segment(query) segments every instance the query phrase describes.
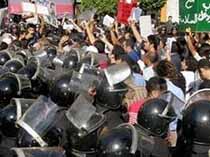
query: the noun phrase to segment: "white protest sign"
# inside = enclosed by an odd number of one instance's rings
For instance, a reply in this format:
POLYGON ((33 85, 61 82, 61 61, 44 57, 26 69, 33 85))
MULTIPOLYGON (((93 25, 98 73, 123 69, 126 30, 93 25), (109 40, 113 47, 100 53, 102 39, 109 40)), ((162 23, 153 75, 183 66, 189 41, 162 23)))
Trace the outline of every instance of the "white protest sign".
POLYGON ((152 23, 151 16, 149 15, 145 16, 141 16, 140 19, 140 30, 142 37, 146 38, 150 35, 153 34, 152 27, 152 23))
POLYGON ((22 2, 22 8, 23 12, 29 13, 27 12, 34 13, 36 12, 36 8, 35 4, 34 4, 27 2, 22 2))
POLYGON ((40 4, 34 4, 27 2, 22 2, 22 8, 23 12, 28 13, 32 13, 36 14, 36 13, 38 14, 45 15, 49 16, 49 12, 48 7, 45 6, 40 4))
POLYGON ((173 36, 172 38, 168 38, 166 44, 166 45, 169 49, 171 51, 172 50, 172 46, 173 42, 176 42, 176 40, 173 36))
POLYGON ((65 23, 63 25, 63 29, 66 30, 70 31, 74 29, 74 25, 73 24, 69 24, 65 23))
POLYGON ((37 14, 45 15, 49 16, 50 15, 49 12, 48 7, 41 5, 38 4, 36 5, 37 9, 37 14))
POLYGON ((8 8, 4 8, 0 9, 0 25, 1 25, 4 18, 7 14, 8 10, 8 8))
POLYGON ((167 17, 172 16, 173 20, 172 18, 173 22, 179 22, 179 0, 168 0, 167 3, 167 17))
POLYGON ((106 15, 103 20, 103 25, 107 26, 108 27, 112 27, 112 26, 114 22, 114 18, 110 17, 112 16, 106 15))

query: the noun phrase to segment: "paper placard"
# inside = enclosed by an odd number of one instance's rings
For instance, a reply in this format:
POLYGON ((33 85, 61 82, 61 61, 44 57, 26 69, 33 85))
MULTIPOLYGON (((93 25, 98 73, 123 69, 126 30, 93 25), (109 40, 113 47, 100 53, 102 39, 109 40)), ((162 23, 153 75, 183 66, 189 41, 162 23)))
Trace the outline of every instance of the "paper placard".
POLYGON ((145 38, 146 38, 150 35, 153 34, 152 29, 152 23, 151 16, 149 15, 145 16, 141 16, 140 19, 140 26, 139 24, 140 28, 141 36, 145 38))
POLYGON ((36 8, 35 4, 34 4, 27 2, 22 2, 22 8, 23 12, 24 12, 28 13, 26 12, 35 13, 36 12, 36 8))
POLYGON ((107 26, 108 27, 112 27, 114 23, 114 18, 110 17, 112 16, 106 15, 103 20, 103 25, 107 26))
POLYGON ((74 25, 72 24, 70 24, 64 23, 63 28, 65 30, 69 30, 69 31, 74 29, 74 25))
POLYGON ((37 5, 27 2, 22 2, 22 8, 23 12, 28 13, 28 12, 36 14, 36 13, 38 14, 45 15, 49 16, 50 15, 49 12, 48 7, 45 6, 40 4, 35 4, 37 5))
POLYGON ((138 8, 133 8, 131 12, 131 19, 137 22, 138 22, 142 13, 142 9, 141 9, 137 7, 138 8))
POLYGON ((42 15, 46 15, 49 16, 50 15, 49 12, 48 7, 41 5, 37 4, 39 5, 36 5, 37 9, 37 13, 42 15))

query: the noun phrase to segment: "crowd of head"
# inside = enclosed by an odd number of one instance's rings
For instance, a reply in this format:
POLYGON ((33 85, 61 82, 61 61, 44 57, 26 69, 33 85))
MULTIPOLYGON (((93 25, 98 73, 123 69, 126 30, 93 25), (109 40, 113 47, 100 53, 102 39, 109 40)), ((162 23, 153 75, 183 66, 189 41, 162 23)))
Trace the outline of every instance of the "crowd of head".
POLYGON ((198 33, 187 30, 183 32, 178 32, 178 24, 172 22, 171 16, 166 24, 154 24, 153 33, 145 38, 141 36, 138 23, 130 19, 127 25, 116 22, 111 27, 107 27, 102 24, 102 17, 96 16, 86 21, 66 18, 58 19, 58 27, 47 24, 42 16, 37 16, 38 23, 34 24, 27 21, 33 21, 34 15, 21 16, 12 14, 9 19, 5 18, 1 25, 0 44, 0 130, 0 156, 5 157, 15 156, 22 157, 20 154, 40 156, 61 157, 67 156, 80 157, 86 156, 95 157, 121 157, 138 156, 142 157, 153 156, 163 157, 167 156, 184 157, 198 156, 207 157, 210 146, 210 42, 210 33, 198 33), (70 26, 66 29, 64 25, 70 26))

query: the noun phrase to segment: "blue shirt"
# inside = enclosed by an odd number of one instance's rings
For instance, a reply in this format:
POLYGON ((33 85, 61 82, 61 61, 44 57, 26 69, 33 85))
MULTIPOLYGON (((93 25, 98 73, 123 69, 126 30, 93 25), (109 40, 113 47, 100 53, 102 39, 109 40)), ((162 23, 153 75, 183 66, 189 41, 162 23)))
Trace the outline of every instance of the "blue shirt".
POLYGON ((133 83, 137 86, 142 86, 140 87, 146 86, 146 82, 143 77, 143 76, 137 73, 133 73, 132 75, 132 79, 133 83))
POLYGON ((128 53, 128 55, 133 61, 138 62, 138 61, 140 58, 136 51, 131 51, 133 52, 128 53))

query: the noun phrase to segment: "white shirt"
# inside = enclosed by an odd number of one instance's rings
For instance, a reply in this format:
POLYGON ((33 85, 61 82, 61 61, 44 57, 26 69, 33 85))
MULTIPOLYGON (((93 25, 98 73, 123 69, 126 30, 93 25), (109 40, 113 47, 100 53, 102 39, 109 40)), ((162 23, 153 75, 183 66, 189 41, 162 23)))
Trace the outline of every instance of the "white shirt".
POLYGON ((193 57, 197 60, 195 61, 199 61, 198 62, 202 59, 205 59, 205 57, 201 57, 199 54, 200 53, 196 53, 193 57))
POLYGON ((182 92, 181 88, 178 87, 173 84, 169 79, 165 79, 167 84, 167 90, 171 92, 181 100, 184 102, 185 102, 185 97, 183 91, 182 92))
POLYGON ((143 71, 143 76, 146 81, 147 81, 151 78, 155 76, 156 76, 156 74, 153 68, 153 66, 148 66, 150 67, 146 67, 143 71))
POLYGON ((195 73, 191 71, 184 71, 180 72, 182 73, 186 81, 186 91, 190 90, 189 89, 189 85, 196 80, 195 73))

